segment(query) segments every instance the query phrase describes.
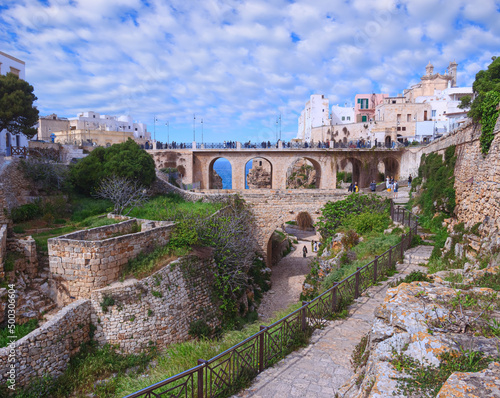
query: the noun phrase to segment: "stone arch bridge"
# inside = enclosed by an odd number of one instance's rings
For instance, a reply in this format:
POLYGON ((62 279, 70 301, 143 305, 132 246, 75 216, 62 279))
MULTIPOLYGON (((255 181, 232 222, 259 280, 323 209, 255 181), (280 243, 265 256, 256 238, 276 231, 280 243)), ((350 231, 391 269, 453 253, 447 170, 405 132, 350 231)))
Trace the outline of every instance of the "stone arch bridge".
POLYGON ((372 180, 377 179, 379 175, 378 168, 379 161, 384 163, 386 174, 392 175, 397 179, 400 175, 401 161, 405 149, 394 150, 382 148, 362 149, 322 149, 316 148, 304 149, 274 148, 272 149, 186 149, 182 150, 172 149, 149 151, 153 158, 158 169, 167 168, 177 168, 182 175, 184 184, 199 183, 200 189, 212 189, 210 178, 215 160, 222 158, 227 159, 231 165, 232 173, 232 188, 238 190, 245 190, 246 168, 247 162, 257 158, 266 160, 270 164, 271 172, 271 189, 286 189, 287 170, 299 159, 306 159, 311 162, 316 171, 317 189, 335 189, 337 170, 344 168, 347 163, 351 162, 353 171, 353 180, 359 183, 360 187, 367 187, 372 180))

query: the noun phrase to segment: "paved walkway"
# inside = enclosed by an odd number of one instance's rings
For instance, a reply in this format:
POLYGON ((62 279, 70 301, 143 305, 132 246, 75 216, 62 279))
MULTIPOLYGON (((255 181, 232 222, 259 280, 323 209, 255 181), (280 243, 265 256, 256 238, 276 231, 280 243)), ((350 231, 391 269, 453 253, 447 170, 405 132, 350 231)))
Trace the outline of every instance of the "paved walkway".
POLYGON ((315 331, 308 347, 292 353, 273 367, 266 370, 256 377, 252 386, 233 397, 248 398, 302 397, 312 398, 333 397, 340 387, 350 379, 354 374, 350 364, 350 359, 354 348, 371 328, 374 317, 374 310, 384 299, 389 282, 402 277, 415 270, 423 269, 417 264, 425 263, 430 254, 427 246, 411 249, 413 259, 409 265, 408 260, 397 266, 399 273, 392 277, 380 286, 371 286, 350 308, 350 316, 343 320, 332 321, 324 329, 315 331))

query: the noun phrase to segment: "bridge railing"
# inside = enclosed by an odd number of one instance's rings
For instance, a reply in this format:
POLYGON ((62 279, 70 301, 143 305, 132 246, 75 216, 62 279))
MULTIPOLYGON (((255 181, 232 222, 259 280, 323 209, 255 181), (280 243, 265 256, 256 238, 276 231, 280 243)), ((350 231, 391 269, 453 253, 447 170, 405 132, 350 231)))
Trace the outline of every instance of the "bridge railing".
POLYGON ((394 206, 391 201, 391 216, 394 220, 410 227, 408 234, 402 236, 401 241, 352 274, 309 302, 303 302, 302 307, 269 326, 261 326, 260 331, 207 361, 199 358, 197 366, 129 395, 124 398, 171 396, 206 398, 234 393, 242 380, 251 380, 260 372, 276 363, 290 353, 316 329, 322 327, 338 313, 347 307, 352 300, 358 298, 363 291, 383 278, 390 270, 394 269, 397 262, 403 259, 404 251, 410 247, 412 238, 417 232, 418 218, 402 207, 394 206))

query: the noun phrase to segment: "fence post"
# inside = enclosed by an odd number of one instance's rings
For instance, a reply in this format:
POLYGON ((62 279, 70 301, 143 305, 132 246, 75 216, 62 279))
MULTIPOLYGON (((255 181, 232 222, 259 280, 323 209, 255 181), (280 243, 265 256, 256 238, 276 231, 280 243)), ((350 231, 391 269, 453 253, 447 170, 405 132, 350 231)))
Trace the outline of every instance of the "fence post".
POLYGON ((402 220, 401 224, 404 225, 405 215, 405 209, 403 209, 402 214, 402 220))
POLYGON ((338 283, 334 283, 332 291, 332 313, 334 313, 336 312, 337 304, 337 287, 338 283))
MULTIPOLYGON (((262 333, 259 337, 259 373, 263 371, 264 369, 264 341, 265 333, 262 333)), ((260 332, 268 327, 261 325, 260 328, 260 332)))
POLYGON ((392 268, 392 246, 389 250, 389 256, 388 267, 389 265, 388 269, 392 268))
POLYGON ((306 305, 309 303, 307 301, 303 301, 302 304, 303 307, 301 313, 301 327, 303 332, 307 331, 306 330, 306 317, 307 309, 306 305))
MULTIPOLYGON (((203 387, 204 383, 203 382, 203 377, 204 367, 202 367, 197 371, 198 375, 198 395, 197 393, 198 398, 203 398, 204 394, 203 387)), ((200 359, 198 359, 198 365, 204 364, 207 361, 200 359)))
POLYGON ((378 256, 376 256, 374 260, 374 267, 373 265, 374 274, 373 281, 375 285, 377 282, 377 276, 378 260, 378 256))
POLYGON ((394 207, 393 202, 391 199, 390 206, 390 210, 391 218, 394 222, 394 207))
POLYGON ((401 260, 403 260, 404 254, 405 243, 407 239, 407 235, 403 235, 401 243, 401 260))
POLYGON ((357 267, 357 270, 355 274, 355 297, 353 298, 357 299, 359 296, 359 267, 357 267))

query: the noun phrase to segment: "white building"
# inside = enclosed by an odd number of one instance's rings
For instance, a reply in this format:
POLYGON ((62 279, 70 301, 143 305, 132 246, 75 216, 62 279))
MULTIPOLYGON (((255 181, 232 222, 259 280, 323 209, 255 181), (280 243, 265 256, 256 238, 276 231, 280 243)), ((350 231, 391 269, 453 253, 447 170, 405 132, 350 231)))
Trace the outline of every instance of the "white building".
POLYGON ((426 103, 431 105, 431 112, 430 119, 433 123, 433 136, 440 136, 456 129, 467 120, 467 110, 461 109, 458 107, 461 102, 461 98, 465 96, 473 97, 473 91, 472 87, 449 87, 443 90, 435 90, 434 95, 428 96, 420 96, 414 99, 416 103, 426 103))
POLYGON ((301 113, 298 124, 298 133, 297 138, 306 141, 311 141, 311 131, 315 128, 330 124, 329 109, 329 100, 322 95, 318 94, 310 95, 310 99, 306 104, 305 108, 301 113))
MULTIPOLYGON (((0 51, 0 74, 5 75, 10 72, 16 75, 21 79, 25 79, 25 62, 0 51)), ((12 146, 19 147, 28 146, 28 138, 22 134, 17 135, 13 135, 5 130, 0 131, 0 155, 10 155, 12 146)))
POLYGON ((354 123, 355 119, 355 112, 354 107, 342 107, 338 105, 332 105, 331 112, 331 125, 349 124, 354 123))
POLYGON ((147 130, 147 125, 143 123, 139 123, 133 122, 133 118, 128 115, 117 116, 103 115, 90 111, 81 113, 76 117, 72 118, 68 118, 72 130, 116 131, 121 132, 132 132, 135 138, 139 140, 143 139, 146 140, 151 140, 151 134, 147 130))

